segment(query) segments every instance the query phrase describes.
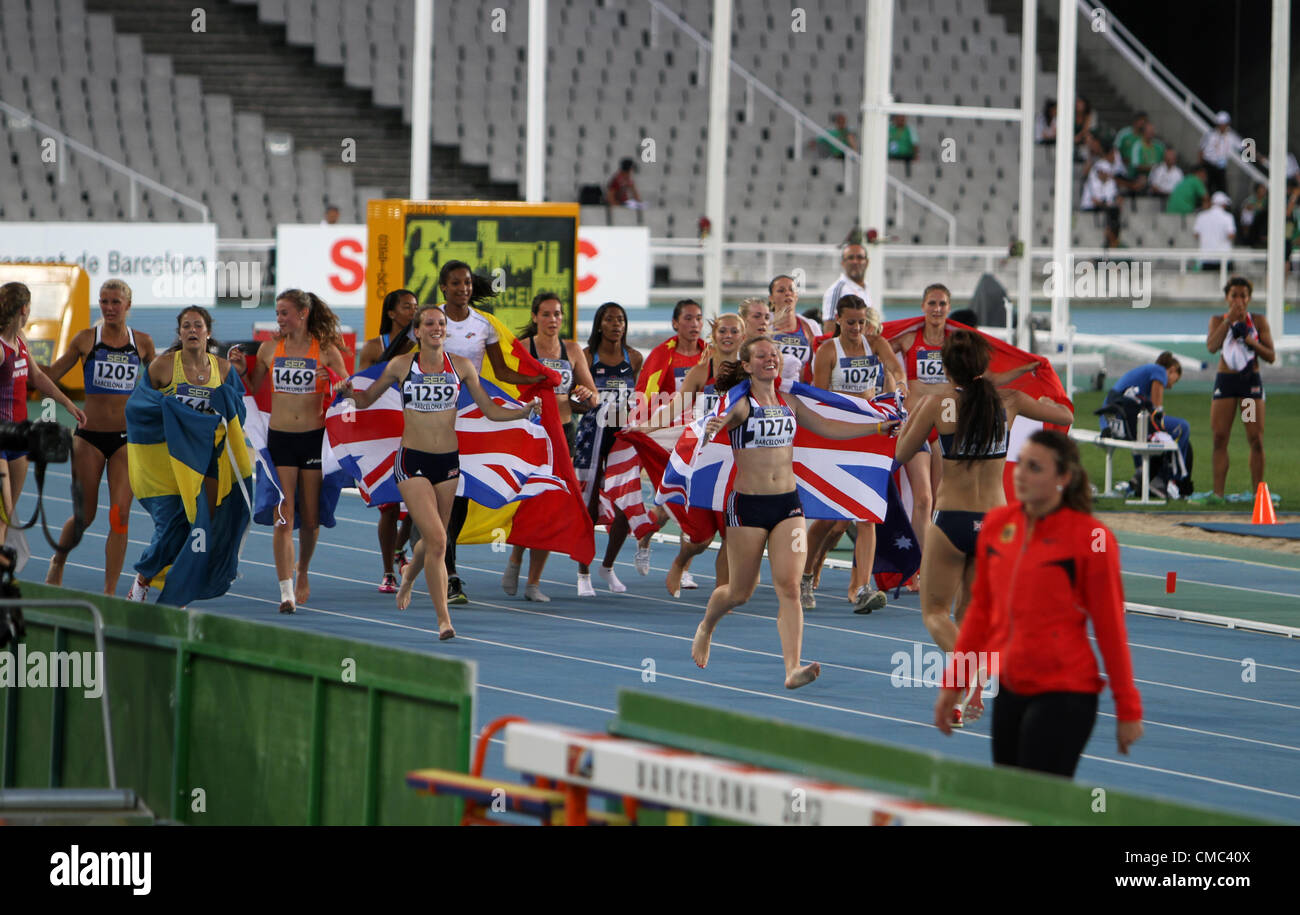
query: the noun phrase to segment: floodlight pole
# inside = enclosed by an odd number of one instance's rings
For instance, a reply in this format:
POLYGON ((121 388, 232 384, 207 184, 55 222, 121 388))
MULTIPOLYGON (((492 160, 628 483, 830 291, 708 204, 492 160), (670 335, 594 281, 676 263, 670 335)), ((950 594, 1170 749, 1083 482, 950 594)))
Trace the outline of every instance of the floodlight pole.
POLYGON ((1018 311, 1016 345, 1025 350, 1031 350, 1032 333, 1030 329, 1032 248, 1034 206, 1033 190, 1035 81, 1036 77, 1036 30, 1037 0, 1024 0, 1022 29, 1021 90, 1018 238, 1023 247, 1018 265, 1018 311))
POLYGON ((545 108, 547 1, 543 0, 529 0, 527 77, 527 104, 525 170, 525 201, 540 202, 545 199, 545 108))
POLYGON ((726 227, 725 214, 726 148, 728 140, 727 120, 732 20, 732 0, 713 0, 713 29, 710 83, 706 178, 706 210, 711 229, 705 243, 703 312, 706 317, 715 317, 722 311, 722 246, 726 227))
POLYGON ((1273 0, 1270 87, 1270 124, 1267 227, 1266 314, 1274 339, 1280 339, 1284 332, 1284 287, 1286 271, 1283 233, 1286 201, 1285 178, 1287 154, 1287 122, 1290 19, 1290 0, 1273 0))
POLYGON ((410 173, 409 200, 423 200, 427 198, 430 163, 432 33, 433 27, 433 0, 415 0, 414 38, 412 52, 412 83, 410 173))
MULTIPOLYGON (((893 0, 868 0, 867 31, 865 53, 863 106, 859 148, 861 157, 859 199, 859 224, 865 247, 868 228, 875 228, 882 243, 887 235, 886 219, 888 118, 885 108, 890 102, 890 77, 892 65, 892 38, 893 0)), ((885 291, 885 244, 879 244, 874 249, 868 248, 869 258, 866 279, 876 305, 883 310, 885 291)))
POLYGON ((1073 193, 1072 182, 1075 97, 1076 39, 1078 14, 1076 0, 1059 0, 1058 80, 1057 93, 1057 130, 1055 150, 1054 210, 1053 227, 1053 257, 1056 281, 1053 285, 1051 331, 1052 345, 1056 346, 1064 341, 1069 323, 1070 294, 1074 278, 1071 229, 1073 193))

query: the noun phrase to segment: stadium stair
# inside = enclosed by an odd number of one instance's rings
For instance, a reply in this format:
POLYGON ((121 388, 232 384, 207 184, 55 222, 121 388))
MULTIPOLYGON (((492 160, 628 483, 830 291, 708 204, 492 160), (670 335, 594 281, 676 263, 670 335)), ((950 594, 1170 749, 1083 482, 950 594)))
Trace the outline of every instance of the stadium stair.
MULTIPOLYGON (((402 122, 402 111, 375 106, 370 93, 345 85, 343 67, 319 64, 315 50, 288 44, 285 26, 259 22, 256 7, 221 1, 204 5, 206 32, 192 32, 194 4, 186 0, 87 0, 87 10, 112 14, 117 32, 139 34, 148 53, 170 56, 176 73, 200 77, 205 92, 229 95, 235 111, 261 114, 267 134, 282 132, 292 135, 296 150, 316 150, 327 164, 340 164, 343 138, 356 140, 356 162, 352 167, 355 186, 380 188, 388 196, 405 197, 409 191, 410 128, 402 122)), ((519 199, 517 184, 490 181, 487 168, 463 164, 455 147, 434 146, 431 152, 430 198, 519 199)), ((303 200, 304 215, 309 213, 308 202, 303 200)))

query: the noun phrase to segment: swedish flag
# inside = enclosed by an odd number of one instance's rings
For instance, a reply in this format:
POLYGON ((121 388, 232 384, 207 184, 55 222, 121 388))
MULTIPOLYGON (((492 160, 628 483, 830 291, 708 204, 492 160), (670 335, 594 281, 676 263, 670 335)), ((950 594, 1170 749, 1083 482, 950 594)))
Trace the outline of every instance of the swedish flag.
POLYGON ((201 412, 150 387, 146 378, 133 392, 126 406, 130 479, 134 495, 155 521, 154 537, 134 568, 143 576, 155 578, 166 571, 166 581, 158 602, 178 606, 223 595, 236 577, 239 547, 250 520, 250 499, 253 488, 253 465, 243 429, 245 414, 243 386, 233 371, 210 396, 211 413, 201 412), (216 479, 216 508, 210 511, 203 481, 209 474, 216 479))

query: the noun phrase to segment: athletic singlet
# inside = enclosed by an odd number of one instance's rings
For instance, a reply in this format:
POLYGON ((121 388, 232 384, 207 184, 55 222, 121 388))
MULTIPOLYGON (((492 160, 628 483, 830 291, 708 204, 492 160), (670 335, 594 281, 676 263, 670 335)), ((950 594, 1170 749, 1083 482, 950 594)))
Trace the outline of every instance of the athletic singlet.
POLYGON ((839 336, 834 339, 836 356, 830 379, 830 391, 854 394, 864 394, 883 388, 883 367, 878 356, 864 343, 867 352, 861 356, 847 356, 839 336))
POLYGON ((1010 423, 1006 423, 1006 414, 1004 409, 1002 415, 1004 430, 1001 439, 990 444, 984 453, 976 454, 967 454, 962 450, 954 451, 954 443, 955 433, 939 433, 937 441, 940 455, 946 459, 955 460, 969 459, 982 460, 1002 459, 1006 457, 1008 452, 1010 429, 1010 423))
POLYGON ((317 376, 317 369, 321 366, 319 342, 313 338, 308 353, 304 356, 287 356, 285 352, 285 341, 283 337, 278 343, 273 356, 272 376, 274 392, 288 394, 319 394, 327 393, 329 389, 329 379, 317 376))
POLYGON ((942 344, 935 347, 924 342, 924 328, 916 330, 912 345, 905 353, 905 363, 908 380, 929 384, 943 383, 948 380, 942 366, 942 344))
POLYGON ((732 449, 759 448, 775 448, 792 446, 796 428, 795 416, 792 410, 778 394, 778 405, 762 406, 750 395, 750 417, 741 425, 729 431, 732 449))
POLYGON ((444 352, 442 372, 426 373, 419 367, 419 354, 412 359, 410 368, 402 386, 403 409, 423 413, 432 413, 455 409, 459 400, 460 381, 448 354, 444 352))
POLYGON ((591 368, 593 379, 602 401, 622 405, 628 402, 635 389, 636 374, 630 362, 626 348, 623 348, 623 361, 614 367, 599 361, 597 356, 593 354, 591 368))
POLYGON ((208 383, 194 385, 187 380, 182 362, 182 353, 178 350, 174 355, 172 378, 168 385, 161 389, 161 394, 172 396, 197 410, 204 412, 211 412, 210 400, 211 392, 220 386, 222 380, 219 376, 219 369, 217 357, 209 353, 207 357, 209 364, 208 383))
POLYGON ((771 335, 783 356, 781 373, 782 377, 794 381, 800 380, 804 366, 808 364, 812 358, 813 352, 812 341, 806 331, 803 322, 796 320, 796 329, 791 332, 772 331, 771 335))
POLYGON ((557 372, 561 377, 561 383, 553 390, 556 395, 562 397, 568 395, 572 387, 573 379, 572 365, 567 356, 567 352, 561 340, 561 357, 557 359, 546 358, 538 354, 535 345, 535 337, 529 337, 530 354, 547 368, 557 372))
POLYGON ((141 358, 136 346, 133 332, 127 328, 128 343, 121 347, 110 347, 102 341, 102 325, 96 327, 94 344, 89 354, 85 357, 83 367, 84 390, 87 395, 129 395, 137 383, 141 369, 141 358))
POLYGON ((20 336, 15 349, 0 338, 0 346, 3 346, 4 362, 0 369, 0 421, 21 422, 27 419, 27 397, 28 351, 20 336))
POLYGON ((693 414, 698 419, 715 412, 721 395, 716 392, 714 369, 711 359, 709 365, 709 376, 701 391, 696 395, 693 414))

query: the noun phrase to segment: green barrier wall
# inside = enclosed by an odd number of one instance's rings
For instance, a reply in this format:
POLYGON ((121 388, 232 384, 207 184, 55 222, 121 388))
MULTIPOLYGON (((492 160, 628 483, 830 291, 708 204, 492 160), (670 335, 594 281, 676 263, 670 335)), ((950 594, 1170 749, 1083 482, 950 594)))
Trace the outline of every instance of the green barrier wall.
MULTIPOLYGON (((23 581, 23 597, 86 599, 100 608, 106 623, 106 660, 118 785, 135 789, 158 817, 196 825, 273 824, 453 824, 459 821, 459 801, 415 795, 405 786, 405 772, 430 766, 468 772, 474 679, 472 664, 238 619, 102 597, 23 581), (202 790, 202 813, 195 790, 202 790)), ((85 698, 82 688, 0 687, 0 787, 105 787, 108 779, 100 699, 85 698)), ((86 609, 27 611, 27 651, 94 651, 93 628, 86 609)))
POLYGON ((1013 769, 987 767, 909 749, 628 690, 619 693, 618 715, 608 728, 617 735, 879 791, 916 800, 1043 825, 1266 825, 1268 821, 1105 789, 1105 812, 1096 811, 1095 786, 1013 769))

